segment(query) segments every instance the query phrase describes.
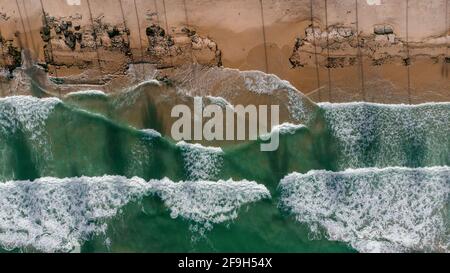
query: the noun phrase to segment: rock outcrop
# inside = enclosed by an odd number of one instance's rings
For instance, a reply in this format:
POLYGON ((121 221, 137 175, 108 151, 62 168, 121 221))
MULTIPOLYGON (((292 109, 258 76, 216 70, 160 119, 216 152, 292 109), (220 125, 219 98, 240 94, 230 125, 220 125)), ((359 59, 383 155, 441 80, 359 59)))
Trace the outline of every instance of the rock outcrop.
POLYGON ((196 31, 185 27, 174 30, 174 35, 169 35, 160 25, 152 24, 146 28, 146 33, 148 41, 148 45, 145 56, 145 60, 156 65, 159 68, 177 67, 189 63, 197 63, 209 66, 221 66, 221 52, 216 43, 207 37, 203 37, 196 33, 196 31))
POLYGON ((293 52, 289 60, 293 68, 309 66, 314 66, 316 60, 312 56, 317 55, 317 65, 328 68, 341 68, 354 65, 358 63, 358 56, 362 56, 370 60, 370 63, 375 66, 396 62, 405 65, 411 65, 411 58, 418 56, 424 56, 441 63, 445 62, 445 56, 444 54, 446 45, 445 40, 439 41, 439 38, 432 39, 427 40, 422 43, 407 43, 404 39, 400 38, 396 35, 393 27, 389 25, 378 25, 374 26, 373 34, 368 35, 356 32, 353 27, 340 25, 331 26, 324 30, 319 27, 307 27, 303 36, 298 37, 293 48, 293 52), (426 54, 421 54, 421 48, 436 49, 428 51, 426 54))
POLYGON ((48 66, 65 67, 75 67, 81 70, 91 68, 98 65, 107 72, 112 73, 123 70, 130 59, 131 54, 128 36, 130 31, 122 26, 118 26, 103 22, 102 17, 95 18, 92 26, 81 24, 82 16, 77 13, 67 18, 63 17, 47 16, 43 20, 43 26, 40 33, 44 46, 45 61, 48 66))
POLYGON ((89 69, 99 67, 103 74, 121 74, 125 73, 129 64, 135 62, 144 62, 152 64, 161 69, 175 67, 188 63, 198 63, 210 66, 221 66, 221 52, 215 42, 208 38, 201 36, 194 30, 183 28, 174 30, 173 34, 169 34, 160 25, 152 24, 145 28, 148 44, 145 49, 133 51, 130 46, 130 30, 122 25, 114 25, 104 22, 103 17, 94 18, 92 26, 81 24, 82 16, 77 14, 69 17, 56 17, 47 15, 43 20, 44 24, 40 32, 44 46, 45 62, 48 67, 53 66, 59 68, 75 67, 79 70, 89 69))
POLYGON ((12 74, 13 70, 20 66, 22 61, 21 56, 21 48, 15 44, 13 40, 7 40, 3 37, 0 34, 0 52, 2 56, 2 58, 0 58, 0 66, 4 68, 8 74, 8 76, 12 76, 12 74))

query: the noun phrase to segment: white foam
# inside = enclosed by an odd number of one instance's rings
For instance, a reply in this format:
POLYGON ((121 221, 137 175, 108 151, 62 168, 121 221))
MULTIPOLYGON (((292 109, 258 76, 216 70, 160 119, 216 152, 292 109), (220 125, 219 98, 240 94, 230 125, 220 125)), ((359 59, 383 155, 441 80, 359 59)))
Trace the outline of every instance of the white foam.
POLYGON ((25 181, 14 181, 0 184, 0 245, 7 249, 32 247, 43 252, 70 251, 77 246, 90 235, 106 232, 106 225, 104 220, 112 217, 117 214, 119 208, 133 199, 141 196, 146 193, 145 181, 138 178, 127 179, 122 177, 105 176, 90 178, 86 177, 61 179, 53 178, 41 178, 33 182, 25 181))
POLYGON ((80 91, 72 92, 66 95, 66 97, 83 96, 96 96, 107 97, 108 95, 102 91, 98 90, 84 90, 80 91))
POLYGON ((236 105, 242 94, 249 93, 249 95, 264 95, 276 104, 280 104, 281 109, 283 105, 287 106, 292 119, 297 123, 301 122, 306 124, 314 104, 291 84, 287 81, 281 79, 277 76, 273 74, 267 74, 263 72, 254 70, 245 71, 229 68, 217 68, 202 69, 197 66, 189 66, 188 69, 180 69, 175 77, 177 91, 182 94, 190 96, 200 96, 204 97, 210 95, 219 96, 236 105))
POLYGON ((283 123, 282 124, 274 126, 272 129, 272 133, 276 132, 282 134, 295 134, 299 129, 306 128, 306 126, 302 124, 283 123))
POLYGON ((145 176, 146 171, 155 163, 154 144, 152 140, 163 137, 157 130, 151 129, 142 129, 141 132, 144 133, 141 137, 131 144, 131 148, 128 150, 131 154, 131 160, 128 161, 126 172, 125 171, 126 176, 145 176))
POLYGON ((67 4, 71 6, 77 6, 81 5, 81 0, 66 0, 67 4))
POLYGON ((246 88, 252 92, 260 94, 274 94, 274 92, 281 90, 287 92, 288 106, 289 113, 291 114, 292 118, 299 122, 309 122, 309 115, 308 111, 305 107, 304 100, 306 99, 302 93, 301 93, 286 80, 282 80, 277 76, 273 74, 267 74, 263 72, 259 71, 240 71, 241 78, 243 77, 246 88))
POLYGON ((126 176, 139 176, 143 177, 146 175, 146 171, 154 164, 154 159, 155 159, 153 151, 153 145, 151 141, 154 137, 150 135, 145 135, 131 144, 131 148, 129 150, 131 159, 128 162, 125 173, 126 176))
POLYGON ((405 103, 397 104, 387 104, 370 102, 358 101, 355 101, 351 102, 335 103, 325 102, 321 102, 316 104, 319 106, 328 109, 333 108, 337 109, 338 108, 345 108, 359 106, 375 106, 388 108, 393 109, 391 108, 402 109, 407 109, 420 108, 426 106, 450 106, 450 102, 430 102, 418 104, 403 104, 405 103))
POLYGON ((141 131, 143 132, 147 135, 153 138, 158 138, 162 137, 160 133, 157 131, 153 129, 143 129, 141 131))
POLYGON ((230 107, 232 109, 234 108, 233 105, 224 98, 222 97, 210 96, 205 97, 213 104, 217 105, 223 108, 230 107))
POLYGON ((188 175, 189 180, 212 180, 216 179, 220 171, 223 161, 222 157, 223 153, 222 149, 217 147, 206 147, 199 144, 192 144, 181 141, 176 144, 181 149, 184 162, 184 167, 188 175))
POLYGON ((450 167, 419 168, 415 169, 395 167, 382 169, 373 168, 363 169, 351 169, 341 172, 317 171, 311 171, 306 174, 293 173, 285 177, 280 183, 281 197, 280 206, 293 214, 299 222, 308 224, 314 233, 323 228, 330 240, 336 240, 346 242, 361 252, 412 252, 416 251, 435 252, 450 252, 449 219, 450 167))
POLYGON ((270 192, 262 185, 245 180, 237 182, 231 180, 225 181, 221 180, 216 182, 204 181, 173 183, 167 179, 162 179, 164 180, 152 182, 152 187, 168 208, 170 208, 172 218, 182 217, 198 224, 192 227, 201 234, 212 228, 212 225, 236 219, 238 216, 238 211, 241 206, 245 204, 255 202, 266 198, 270 198, 270 192))
POLYGON ((339 154, 339 169, 369 167, 406 166, 423 166, 444 165, 448 164, 450 149, 450 109, 450 103, 429 103, 417 105, 391 105, 370 103, 354 102, 352 103, 322 103, 318 105, 325 110, 325 116, 327 124, 337 141, 339 154))
POLYGON ((152 84, 158 86, 162 86, 161 82, 153 78, 151 79, 145 80, 141 82, 140 82, 134 86, 129 89, 133 90, 136 89, 140 87, 148 84, 152 84))
POLYGON ((140 88, 144 86, 151 85, 157 87, 158 87, 162 86, 160 82, 154 79, 150 79, 152 80, 146 80, 127 88, 114 96, 112 96, 112 105, 116 106, 114 107, 116 108, 129 107, 135 106, 138 101, 143 94, 142 91, 144 91, 140 88))
POLYGON ((41 99, 29 96, 9 96, 11 97, 0 98, 0 107, 2 108, 0 112, 0 129, 9 129, 13 131, 17 130, 19 126, 31 133, 31 138, 34 140, 38 138, 40 132, 39 128, 45 126, 45 121, 55 106, 57 104, 61 102, 58 98, 47 98, 41 99))
POLYGON ((267 74, 263 72, 255 70, 250 71, 240 71, 240 75, 243 77, 246 88, 251 91, 260 94, 271 94, 275 91, 281 89, 295 89, 288 81, 282 80, 277 76, 273 74, 267 74))
POLYGON ((132 82, 141 82, 141 81, 145 82, 153 80, 157 81, 155 79, 158 74, 158 71, 154 65, 141 63, 136 63, 134 64, 129 64, 128 67, 126 74, 129 77, 134 81, 132 82))
POLYGON ((212 224, 216 224, 236 219, 238 210, 242 205, 265 198, 270 198, 269 192, 265 187, 254 182, 245 181, 235 182, 230 180, 214 182, 204 181, 175 183, 167 179, 146 181, 137 177, 129 179, 118 176, 102 176, 104 177, 56 178, 41 178, 32 182, 28 181, 12 181, 0 184, 0 247, 7 249, 21 248, 25 250, 31 248, 45 252, 67 252, 79 249, 83 242, 93 235, 106 234, 108 220, 120 213, 120 209, 129 202, 138 200, 144 196, 153 195, 159 196, 170 211, 173 218, 181 217, 192 222, 201 228, 197 231, 203 232, 212 228, 212 224))
POLYGON ((292 118, 299 122, 304 121, 307 125, 310 121, 311 116, 309 112, 305 107, 304 101, 305 97, 298 91, 294 89, 289 89, 288 94, 288 108, 290 115, 291 113, 292 118))
POLYGON ((45 169, 46 165, 44 162, 51 159, 52 155, 48 145, 48 136, 46 130, 46 121, 48 117, 52 112, 55 106, 62 102, 56 98, 47 98, 41 99, 29 96, 10 96, 12 97, 0 98, 0 142, 20 130, 26 137, 31 148, 33 148, 32 153, 35 162, 41 169, 45 169))
POLYGON ((288 135, 288 134, 292 135, 296 133, 299 130, 303 128, 307 128, 306 126, 302 124, 283 123, 278 125, 273 126, 271 132, 269 133, 260 135, 261 140, 266 140, 275 134, 282 135, 288 135))
POLYGON ((381 0, 366 0, 367 4, 371 6, 375 5, 379 6, 377 5, 381 5, 381 0))

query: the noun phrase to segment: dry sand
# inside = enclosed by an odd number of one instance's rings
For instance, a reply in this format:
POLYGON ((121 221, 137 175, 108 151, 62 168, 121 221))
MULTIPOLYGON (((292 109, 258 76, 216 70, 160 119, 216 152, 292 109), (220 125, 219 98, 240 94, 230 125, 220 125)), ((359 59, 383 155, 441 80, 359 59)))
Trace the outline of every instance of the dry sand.
MULTIPOLYGON (((437 101, 448 101, 450 97, 448 75, 448 34, 448 4, 445 0, 409 1, 408 10, 404 1, 369 0, 353 1, 314 0, 311 8, 310 0, 158 0, 152 1, 136 0, 136 8, 133 0, 80 0, 77 6, 77 1, 57 0, 44 0, 41 8, 39 1, 24 0, 3 2, 0 6, 0 21, 3 57, 0 64, 13 63, 9 45, 19 51, 23 48, 29 48, 37 60, 47 64, 50 75, 59 77, 78 74, 90 69, 98 73, 90 73, 89 84, 101 85, 125 74, 129 63, 147 62, 162 68, 193 62, 211 66, 221 65, 242 70, 258 70, 274 74, 291 82, 296 88, 316 101, 341 101, 366 100, 387 103, 437 101), (289 60, 295 53, 296 40, 307 38, 305 31, 312 25, 323 32, 330 26, 350 28, 353 32, 352 38, 360 43, 361 48, 344 46, 330 50, 328 45, 306 42, 298 51, 305 65, 301 67, 294 67, 289 60), (79 25, 86 41, 94 31, 99 36, 95 42, 82 48, 78 42, 73 50, 66 45, 64 35, 57 35, 53 29, 48 42, 44 41, 40 32, 51 18, 58 22, 71 21, 73 25, 79 25), (396 44, 385 47, 386 54, 395 57, 389 62, 374 66, 372 56, 363 54, 369 50, 363 40, 375 39, 373 28, 378 25, 390 26, 395 34, 396 44), (327 68, 323 62, 328 56, 357 60, 342 67, 327 68), (164 38, 156 43, 146 34, 146 28, 152 25, 160 26, 165 32, 164 38), (106 35, 109 27, 118 27, 120 33, 118 47, 106 35), (182 31, 185 26, 194 31, 199 38, 194 39, 182 31), (42 16, 42 7, 47 14, 47 23, 42 16), (44 51, 51 52, 53 58, 46 57, 44 51), (211 48, 210 43, 216 44, 217 48, 211 48)), ((161 73, 170 75, 170 69, 161 73)), ((9 83, 3 79, 3 87, 9 83)), ((3 95, 11 93, 3 91, 3 95)))

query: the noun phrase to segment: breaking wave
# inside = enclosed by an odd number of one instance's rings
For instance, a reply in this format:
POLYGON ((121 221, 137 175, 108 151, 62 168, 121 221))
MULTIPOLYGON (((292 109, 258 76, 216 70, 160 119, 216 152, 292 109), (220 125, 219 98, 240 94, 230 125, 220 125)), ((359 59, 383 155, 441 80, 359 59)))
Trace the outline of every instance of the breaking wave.
POLYGON ((11 181, 0 184, 0 246, 6 249, 33 249, 46 252, 67 252, 73 250, 94 235, 107 234, 108 228, 108 220, 121 213, 121 208, 130 202, 141 199, 145 196, 159 196, 170 211, 171 218, 181 217, 196 224, 201 233, 211 229, 213 225, 238 218, 238 210, 243 205, 261 200, 266 198, 270 198, 270 194, 264 186, 248 181, 235 182, 231 180, 212 182, 207 181, 187 182, 173 182, 168 179, 146 181, 137 177, 129 179, 119 176, 102 176, 104 177, 56 178, 41 178, 34 181, 11 181))
POLYGON ((52 159, 52 154, 49 147, 48 136, 46 130, 46 120, 53 111, 56 105, 62 102, 59 99, 53 98, 40 99, 29 96, 13 96, 15 97, 0 98, 0 177, 12 177, 12 167, 6 164, 13 151, 9 148, 11 143, 19 144, 30 147, 30 152, 29 156, 32 157, 37 166, 44 169, 48 166, 45 162, 52 159))
POLYGON ((35 181, 12 181, 0 184, 0 236, 0 244, 4 249, 27 248, 33 248, 40 251, 49 252, 61 251, 65 252, 73 250, 91 235, 98 233, 105 232, 107 227, 105 220, 116 215, 120 208, 132 200, 143 196, 147 192, 146 181, 137 178, 127 179, 120 177, 105 176, 89 178, 85 177, 60 179, 54 178, 41 178, 35 181))
POLYGON ((164 202, 164 204, 171 210, 170 216, 173 218, 181 217, 195 222, 198 225, 191 228, 203 234, 207 230, 212 229, 212 225, 235 219, 238 217, 238 209, 244 204, 258 201, 262 199, 270 198, 270 193, 263 185, 259 185, 254 182, 244 181, 235 182, 231 180, 226 181, 220 180, 216 182, 205 181, 201 181, 178 183, 174 183, 167 179, 165 179, 152 184, 153 189, 164 202))
POLYGON ((430 103, 418 105, 392 105, 368 103, 343 103, 335 104, 322 102, 319 106, 323 109, 327 125, 337 142, 338 157, 338 169, 343 170, 351 168, 401 166, 414 167, 437 166, 450 165, 450 103, 430 103))
POLYGON ((382 169, 373 168, 350 170, 340 172, 318 171, 311 171, 306 174, 293 173, 285 177, 280 183, 281 199, 280 206, 294 215, 299 222, 308 224, 313 233, 319 233, 323 229, 330 240, 336 240, 346 242, 356 249, 362 252, 450 252, 450 218, 449 214, 450 172, 450 167, 414 168, 391 167, 382 169))
POLYGON ((213 147, 205 147, 199 144, 192 144, 182 141, 176 144, 181 150, 184 163, 184 167, 187 174, 188 180, 211 179, 217 179, 219 173, 222 166, 223 160, 222 158, 223 152, 221 148, 213 147))
POLYGON ((90 96, 94 97, 98 96, 100 97, 104 97, 108 96, 107 94, 102 91, 98 90, 82 90, 84 91, 80 91, 72 92, 66 95, 66 97, 83 96, 90 96))

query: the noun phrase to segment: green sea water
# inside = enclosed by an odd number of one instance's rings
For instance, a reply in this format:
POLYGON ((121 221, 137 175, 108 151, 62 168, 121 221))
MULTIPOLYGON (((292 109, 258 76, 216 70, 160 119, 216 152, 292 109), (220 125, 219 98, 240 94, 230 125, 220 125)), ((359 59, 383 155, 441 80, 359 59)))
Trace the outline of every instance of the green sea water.
MULTIPOLYGON (((26 252, 318 252, 380 252, 429 251, 448 252, 450 244, 450 208, 449 204, 450 176, 450 103, 433 103, 414 106, 359 103, 337 104, 320 104, 308 112, 308 121, 300 127, 285 123, 280 128, 280 147, 274 152, 260 152, 261 140, 210 147, 174 141, 166 134, 168 121, 165 112, 175 102, 144 94, 141 86, 118 95, 107 96, 96 92, 74 94, 63 99, 26 97, 11 97, 0 99, 0 243, 1 251, 26 252)), ((182 97, 175 100, 190 102, 182 97)))

